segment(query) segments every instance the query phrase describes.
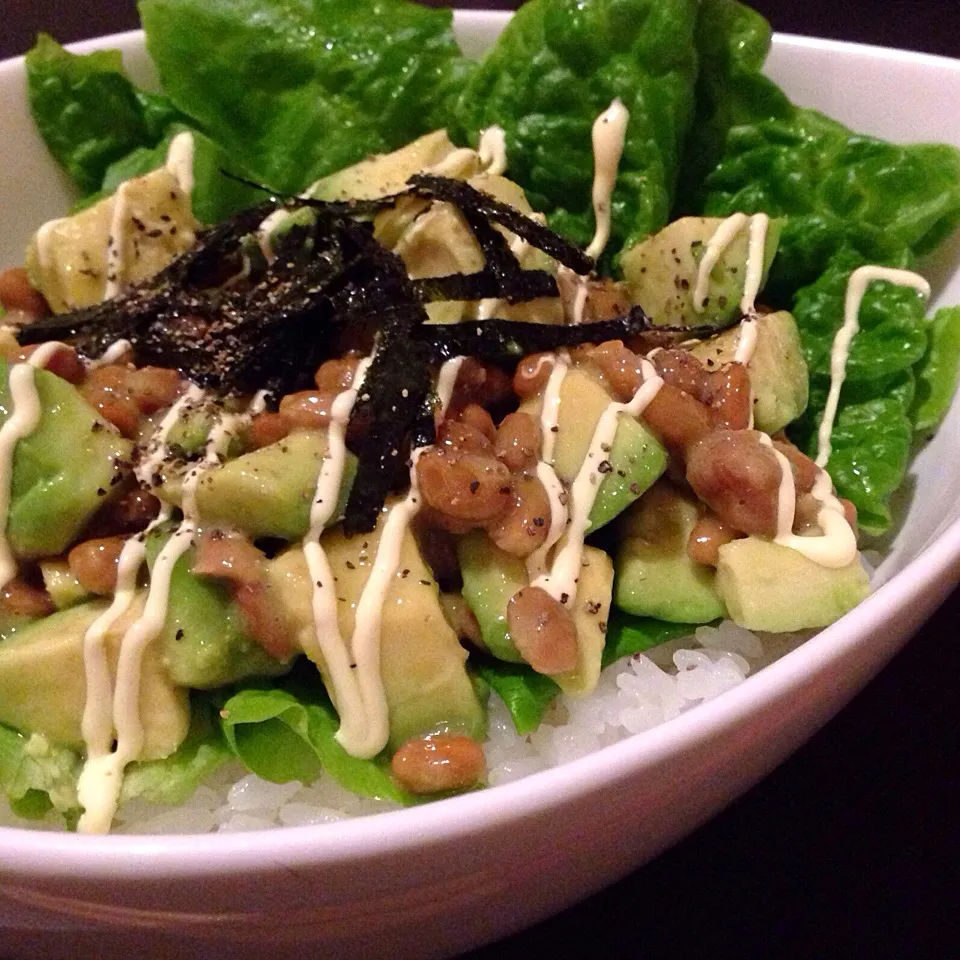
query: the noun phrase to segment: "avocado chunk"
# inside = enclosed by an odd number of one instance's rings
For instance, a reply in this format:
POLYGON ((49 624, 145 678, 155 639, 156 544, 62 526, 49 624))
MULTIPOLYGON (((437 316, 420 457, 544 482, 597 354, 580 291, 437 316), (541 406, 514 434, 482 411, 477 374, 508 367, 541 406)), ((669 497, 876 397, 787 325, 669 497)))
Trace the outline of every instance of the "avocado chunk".
POLYGON ((409 178, 413 175, 446 159, 457 149, 442 128, 427 134, 391 153, 371 156, 351 166, 324 177, 309 188, 309 194, 319 200, 375 199, 403 191, 409 178))
MULTIPOLYGON (((196 501, 198 512, 204 525, 237 530, 254 537, 276 537, 288 540, 300 539, 307 533, 311 507, 322 462, 327 452, 327 434, 319 431, 296 431, 284 439, 204 471, 197 488, 196 501)), ((355 471, 355 457, 348 453, 336 516, 342 515, 355 471)))
POLYGON ((63 560, 46 560, 39 563, 44 586, 57 610, 63 609, 90 598, 91 594, 79 581, 70 569, 68 561, 63 560))
MULTIPOLYGON (((413 535, 407 532, 402 543, 399 568, 384 597, 380 649, 381 672, 389 715, 389 747, 393 751, 411 738, 442 732, 460 733, 481 741, 486 731, 486 711, 465 668, 467 653, 444 617, 437 585, 420 554, 413 535)), ((339 527, 326 531, 321 540, 336 583, 340 633, 348 643, 353 632, 356 606, 374 563, 380 531, 348 538, 339 527)), ((295 546, 268 563, 269 576, 299 633, 310 635, 315 631, 310 577, 302 549, 295 546)), ((325 664, 319 663, 331 692, 325 664)))
MULTIPOLYGON (((326 200, 373 199, 402 192, 409 178, 416 173, 431 169, 448 177, 460 179, 472 176, 480 170, 479 156, 473 149, 456 149, 444 129, 429 133, 389 154, 373 156, 320 180, 310 188, 310 195, 326 200)), ((430 201, 415 197, 401 197, 392 208, 381 212, 374 219, 376 240, 391 250, 409 226, 430 205, 430 201)))
MULTIPOLYGON (((35 382, 43 413, 36 430, 17 443, 13 456, 10 509, 7 522, 6 535, 14 554, 23 559, 58 555, 76 539, 90 518, 119 488, 121 464, 129 460, 132 445, 90 407, 71 384, 48 371, 36 370, 35 382)), ((7 362, 0 360, 0 423, 5 422, 13 410, 9 387, 7 362)))
MULTIPOLYGON (((509 662, 524 662, 509 634, 507 608, 511 598, 530 583, 524 561, 499 549, 482 531, 473 531, 458 540, 457 550, 463 581, 462 594, 477 620, 484 645, 493 656, 509 662)), ((614 576, 613 566, 608 554, 591 546, 584 546, 576 594, 571 611, 578 637, 578 665, 575 671, 551 677, 566 693, 585 694, 594 689, 599 677, 614 576)))
MULTIPOLYGON (((78 748, 84 747, 81 726, 86 694, 83 648, 84 635, 93 622, 107 607, 106 601, 80 604, 41 619, 0 643, 0 721, 23 731, 40 734, 57 743, 78 748)), ((175 684, 164 668, 161 652, 156 645, 149 645, 143 656, 140 690, 140 711, 145 733, 144 747, 140 759, 157 759, 171 755, 185 738, 189 725, 189 703, 186 691, 175 684)), ((110 662, 115 666, 122 636, 142 612, 143 602, 140 598, 107 634, 107 646, 110 662)))
MULTIPOLYGON (((610 466, 601 483, 591 512, 587 534, 602 527, 642 495, 666 469, 667 455, 663 446, 644 424, 627 414, 621 413, 613 443, 606 459, 610 466)), ((584 462, 597 426, 603 413, 614 400, 587 367, 571 367, 560 386, 556 440, 554 452, 554 468, 558 477, 567 484, 572 483, 584 462)), ((524 403, 521 408, 537 417, 541 399, 524 403)))
MULTIPOLYGON (((184 687, 199 689, 211 689, 254 676, 275 676, 285 673, 291 665, 290 661, 280 661, 269 655, 247 632, 241 612, 231 597, 228 586, 213 578, 195 575, 192 570, 194 552, 190 550, 178 559, 171 572, 168 606, 163 628, 156 644, 168 674, 174 682, 184 687)), ((159 534, 148 539, 147 556, 151 568, 166 539, 165 535, 159 534)))
MULTIPOLYGON (((722 326, 739 314, 746 273, 749 231, 746 225, 724 251, 710 275, 707 291, 707 302, 702 312, 695 310, 694 296, 699 266, 709 243, 723 220, 719 218, 687 217, 675 221, 625 252, 621 258, 621 268, 633 302, 640 304, 656 324, 676 326, 722 326)), ((770 220, 764 253, 763 283, 766 278, 778 246, 782 221, 770 220)))
POLYGON ((687 552, 688 539, 700 516, 700 506, 662 480, 656 485, 622 516, 619 527, 622 539, 617 553, 614 601, 617 607, 633 615, 646 616, 677 623, 706 623, 725 616, 725 608, 715 586, 715 571, 710 567, 695 562, 687 552))
POLYGON ((476 618, 484 645, 493 656, 504 661, 519 663, 524 660, 510 638, 507 620, 507 605, 511 597, 530 584, 524 560, 502 550, 493 543, 483 530, 474 530, 457 540, 456 549, 463 582, 462 595, 476 618))
MULTIPOLYGON (((808 372, 795 319, 787 310, 756 316, 756 340, 754 352, 747 365, 752 390, 755 428, 770 434, 776 433, 803 414, 808 402, 808 372)), ((732 328, 692 347, 691 351, 710 371, 715 370, 734 360, 740 333, 739 329, 732 328)))
POLYGON ((834 622, 868 596, 870 589, 868 576, 858 556, 850 565, 839 569, 823 567, 793 549, 755 537, 747 537, 720 547, 716 581, 717 589, 734 621, 747 629, 768 632, 790 632, 810 628, 822 628, 834 622))
POLYGON ((64 312, 99 303, 105 298, 108 267, 108 245, 111 240, 123 244, 122 263, 125 283, 132 284, 151 277, 194 244, 197 225, 191 211, 190 197, 182 191, 175 176, 162 167, 145 175, 127 181, 111 196, 73 215, 44 225, 30 242, 26 256, 26 266, 32 282, 44 295, 54 312, 64 312), (122 190, 122 227, 118 237, 114 238, 117 197, 122 190))

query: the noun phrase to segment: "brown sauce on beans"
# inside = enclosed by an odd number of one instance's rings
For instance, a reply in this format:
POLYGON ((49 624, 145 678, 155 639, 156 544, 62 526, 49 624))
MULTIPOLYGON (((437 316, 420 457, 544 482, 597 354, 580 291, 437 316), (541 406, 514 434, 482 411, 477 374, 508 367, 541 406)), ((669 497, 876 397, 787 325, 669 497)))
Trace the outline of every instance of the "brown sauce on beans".
POLYGON ((551 515, 549 498, 543 485, 535 475, 524 474, 513 479, 513 503, 487 528, 490 538, 501 550, 518 557, 527 557, 541 546, 549 533, 551 515))
POLYGON ((746 533, 771 538, 777 533, 778 497, 781 478, 781 468, 773 450, 761 443, 761 434, 756 431, 715 430, 688 451, 686 477, 699 499, 710 507, 723 522, 746 533))
POLYGON ((103 538, 88 540, 77 545, 68 554, 68 564, 71 572, 85 589, 92 593, 105 596, 110 595, 116 590, 118 563, 125 539, 120 536, 103 538))
POLYGON ((519 653, 534 670, 545 675, 556 675, 576 669, 578 660, 577 631, 571 615, 567 608, 541 588, 530 586, 521 590, 510 599, 507 610, 510 636, 519 653))
POLYGON ((539 460, 541 444, 541 435, 540 424, 527 412, 514 412, 505 417, 497 430, 495 447, 497 458, 512 471, 518 471, 533 466, 539 460))
POLYGON ((512 490, 510 473, 505 466, 491 456, 477 453, 449 453, 441 448, 435 447, 426 451, 418 460, 416 468, 418 482, 422 496, 428 505, 438 512, 458 520, 472 521, 481 523, 489 521, 504 511, 511 504, 512 490))
POLYGON ((20 267, 15 267, 0 271, 0 305, 7 311, 17 311, 31 319, 47 316, 50 312, 49 306, 43 295, 31 285, 26 269, 20 267))
POLYGON ((478 784, 485 774, 485 760, 482 746, 469 737, 447 733, 428 736, 409 740, 398 749, 391 760, 391 772, 398 783, 411 794, 424 795, 470 788, 478 784))
POLYGON ((687 543, 687 554, 696 563, 711 566, 716 566, 719 560, 719 548, 737 538, 738 533, 718 518, 708 514, 700 519, 692 530, 687 543))

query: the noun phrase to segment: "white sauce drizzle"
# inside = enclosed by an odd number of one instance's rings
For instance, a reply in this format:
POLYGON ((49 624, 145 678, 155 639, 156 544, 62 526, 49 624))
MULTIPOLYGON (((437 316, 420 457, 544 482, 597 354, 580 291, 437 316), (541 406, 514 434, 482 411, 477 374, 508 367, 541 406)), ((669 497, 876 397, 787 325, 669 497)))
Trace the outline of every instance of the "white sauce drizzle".
POLYGON ((773 542, 802 554, 819 565, 835 569, 846 567, 857 557, 858 551, 855 533, 846 520, 842 504, 833 493, 832 479, 824 469, 819 470, 811 493, 820 505, 816 521, 823 533, 812 536, 800 536, 792 532, 795 516, 796 493, 793 471, 787 456, 775 448, 769 435, 761 434, 761 443, 769 447, 777 458, 781 471, 781 480, 778 493, 777 533, 773 542))
POLYGON ((262 221, 257 231, 257 241, 264 258, 271 264, 275 259, 275 255, 271 241, 272 232, 293 214, 285 208, 280 208, 269 215, 262 221))
POLYGON ((586 532, 589 525, 589 517, 604 476, 598 468, 606 460, 618 427, 619 415, 623 413, 639 418, 664 384, 650 362, 645 358, 640 361, 644 381, 628 403, 610 403, 602 414, 594 431, 586 456, 571 486, 569 496, 571 507, 565 540, 552 561, 549 571, 533 580, 532 585, 541 588, 562 603, 571 603, 576 596, 586 532))
POLYGON ((507 167, 507 151, 505 133, 502 127, 495 125, 483 130, 480 136, 478 147, 478 153, 480 161, 487 173, 499 176, 503 174, 507 167))
POLYGON ((38 263, 42 271, 46 272, 51 267, 51 247, 53 240, 53 234, 57 227, 65 222, 67 218, 59 218, 44 223, 39 229, 36 235, 36 244, 38 263))
POLYGON ((850 347, 859 329, 859 312, 867 289, 873 282, 886 281, 897 285, 911 287, 927 300, 932 291, 925 278, 911 271, 875 266, 863 266, 851 273, 846 292, 844 320, 834 339, 831 352, 831 384, 818 433, 818 454, 816 460, 818 466, 825 467, 829 460, 831 452, 831 437, 838 407, 841 389, 845 379, 850 347))
MULTIPOLYGON (((127 263, 127 235, 132 219, 128 214, 129 186, 131 181, 126 181, 117 188, 113 198, 113 208, 107 244, 106 273, 103 299, 111 299, 120 294, 126 287, 127 263)), ((194 148, 193 135, 187 131, 175 136, 169 146, 164 168, 173 176, 181 190, 190 199, 194 183, 193 172, 194 148)), ((38 248, 40 243, 40 234, 38 234, 38 248)))
POLYGON ((166 169, 174 176, 181 190, 187 197, 191 197, 194 189, 194 156, 195 150, 193 134, 189 132, 182 132, 173 138, 168 149, 165 165, 166 169))
POLYGON ((618 170, 625 142, 626 132, 630 117, 629 111, 618 97, 595 121, 592 130, 592 139, 594 159, 594 174, 592 201, 596 224, 595 234, 585 253, 595 260, 603 253, 609 239, 611 224, 611 203, 618 170))
POLYGON ((9 515, 14 455, 16 446, 19 441, 28 437, 37 429, 42 415, 41 403, 35 382, 35 370, 44 368, 60 347, 64 346, 58 341, 51 341, 38 347, 26 361, 15 364, 9 368, 9 390, 12 409, 0 430, 0 588, 16 577, 17 565, 5 533, 9 515))
MULTIPOLYGON (((225 413, 208 433, 204 458, 189 471, 183 482, 181 498, 183 519, 155 559, 143 614, 127 629, 121 641, 112 696, 105 647, 106 634, 132 604, 137 576, 144 560, 146 533, 125 543, 118 566, 118 588, 110 608, 92 624, 84 638, 84 658, 87 692, 82 728, 88 752, 78 787, 84 811, 78 824, 78 831, 91 833, 108 831, 118 805, 125 767, 141 754, 146 736, 140 709, 140 688, 144 653, 164 627, 169 599, 170 583, 175 564, 195 542, 197 523, 196 493, 203 472, 221 461, 238 429, 264 407, 264 393, 258 393, 244 413, 225 413), (116 746, 111 750, 111 731, 116 732, 116 746)), ((150 445, 152 452, 137 468, 151 477, 167 450, 167 437, 186 406, 204 395, 193 385, 164 418, 150 445)), ((170 517, 168 508, 149 526, 147 533, 170 517)))
POLYGON ((106 276, 103 299, 115 298, 124 289, 126 268, 125 256, 127 227, 129 220, 127 213, 128 181, 121 184, 114 194, 112 215, 107 244, 106 276))
POLYGON ((543 543, 527 557, 526 566, 531 582, 545 573, 549 554, 562 535, 567 523, 568 516, 566 491, 553 466, 560 404, 560 389, 569 370, 568 357, 558 354, 549 354, 539 359, 532 376, 538 376, 544 364, 551 363, 552 369, 543 394, 540 412, 541 454, 536 470, 537 477, 543 485, 550 503, 550 522, 547 535, 543 543))
POLYGON ((99 358, 92 360, 86 361, 85 366, 88 371, 94 370, 98 368, 116 363, 126 357, 132 350, 132 345, 130 341, 125 339, 119 339, 108 347, 99 358))
MULTIPOLYGON (((332 571, 320 542, 321 533, 333 515, 345 465, 345 432, 349 418, 372 357, 360 363, 351 387, 337 395, 332 407, 327 454, 322 465, 310 517, 310 529, 302 544, 313 587, 313 610, 315 629, 305 652, 316 662, 322 658, 329 672, 333 698, 341 721, 336 740, 353 756, 369 759, 384 748, 389 736, 389 718, 380 665, 380 644, 384 598, 398 567, 404 537, 410 522, 421 507, 415 465, 427 447, 416 448, 411 455, 410 488, 405 499, 388 510, 370 573, 356 606, 354 631, 348 647, 340 633, 332 571)), ((436 388, 442 414, 449 404, 463 357, 456 357, 442 365, 436 388)))
POLYGON ((336 592, 331 568, 319 538, 335 512, 346 460, 345 432, 351 413, 372 358, 361 361, 355 373, 351 387, 337 395, 331 408, 331 419, 328 435, 328 449, 320 470, 310 513, 310 527, 302 542, 303 550, 312 584, 312 603, 314 630, 305 640, 305 651, 313 662, 323 661, 329 671, 332 693, 340 720, 337 739, 350 753, 365 746, 368 725, 364 702, 348 649, 339 629, 336 592))
POLYGON ((725 251, 736 238, 747 223, 749 218, 744 213, 735 213, 720 223, 707 245, 699 265, 693 297, 693 305, 696 313, 702 313, 706 306, 711 274, 725 251))

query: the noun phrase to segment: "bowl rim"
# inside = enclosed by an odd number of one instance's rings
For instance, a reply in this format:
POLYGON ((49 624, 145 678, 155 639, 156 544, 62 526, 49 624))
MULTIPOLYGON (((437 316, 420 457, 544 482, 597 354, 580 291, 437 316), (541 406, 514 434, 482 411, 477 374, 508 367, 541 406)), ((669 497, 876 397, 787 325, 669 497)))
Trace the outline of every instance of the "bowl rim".
MULTIPOLYGON (((933 536, 919 554, 843 618, 727 692, 641 734, 634 735, 581 758, 502 785, 432 803, 329 824, 218 834, 119 834, 92 836, 0 826, 0 878, 112 880, 222 877, 285 865, 340 865, 480 835, 531 816, 541 816, 619 781, 626 772, 653 766, 731 728, 810 679, 825 674, 852 649, 864 643, 900 610, 916 603, 932 591, 944 592, 960 578, 960 517, 933 536)), ((839 56, 886 60, 960 73, 960 60, 924 53, 818 38, 776 33, 774 50, 817 51, 839 56)), ((133 30, 73 43, 67 49, 80 54, 112 45, 127 51, 143 45, 143 31, 133 30)), ((456 11, 455 26, 463 34, 504 25, 512 15, 505 11, 456 11)), ((0 62, 0 76, 23 71, 24 56, 0 62)))

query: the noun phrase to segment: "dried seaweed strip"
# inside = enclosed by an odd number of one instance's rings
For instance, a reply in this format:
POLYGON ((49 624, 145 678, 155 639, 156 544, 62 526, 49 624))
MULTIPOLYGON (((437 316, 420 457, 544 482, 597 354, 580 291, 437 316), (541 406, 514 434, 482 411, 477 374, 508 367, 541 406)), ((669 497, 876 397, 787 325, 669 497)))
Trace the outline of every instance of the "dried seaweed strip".
POLYGON ((358 463, 355 477, 345 512, 344 527, 348 534, 366 532, 373 530, 389 491, 405 484, 407 441, 415 425, 422 423, 423 412, 432 392, 431 351, 428 345, 408 337, 399 331, 383 336, 365 380, 365 385, 351 416, 351 427, 362 437, 357 445, 358 463))
POLYGON ((522 270, 507 280, 501 280, 487 270, 468 274, 458 274, 421 278, 413 281, 413 286, 419 299, 425 303, 441 301, 475 301, 485 299, 505 299, 512 303, 534 300, 543 297, 557 297, 559 293, 555 278, 544 270, 522 270))
POLYGON ((556 260, 581 275, 589 274, 595 266, 593 260, 577 247, 558 234, 512 207, 476 189, 466 182, 427 174, 416 174, 408 181, 414 192, 423 197, 439 199, 452 203, 464 214, 469 210, 475 210, 488 220, 499 224, 556 260))

